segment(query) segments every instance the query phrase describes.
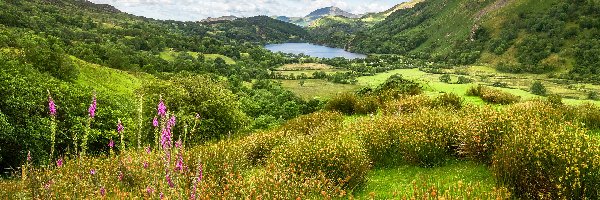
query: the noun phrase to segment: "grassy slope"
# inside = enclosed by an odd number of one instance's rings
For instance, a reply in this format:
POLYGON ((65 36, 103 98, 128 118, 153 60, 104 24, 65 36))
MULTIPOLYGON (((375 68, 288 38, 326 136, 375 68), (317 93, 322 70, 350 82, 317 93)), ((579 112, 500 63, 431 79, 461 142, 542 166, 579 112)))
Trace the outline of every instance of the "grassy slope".
POLYGON ((452 187, 456 187, 459 183, 479 185, 479 191, 490 191, 495 187, 496 183, 495 179, 489 170, 483 165, 467 161, 451 161, 444 166, 433 168, 425 168, 413 166, 403 166, 395 168, 381 169, 372 170, 368 175, 368 180, 365 187, 356 192, 357 199, 368 199, 372 194, 377 199, 390 199, 405 196, 410 196, 413 185, 413 181, 420 183, 424 182, 435 185, 442 191, 446 188, 452 187))
POLYGON ((299 85, 300 80, 282 80, 282 86, 287 89, 293 92, 297 95, 305 99, 311 99, 316 98, 323 99, 327 99, 332 97, 339 93, 348 92, 357 90, 361 87, 357 85, 343 84, 338 84, 329 82, 324 80, 316 79, 306 79, 303 87, 299 85))

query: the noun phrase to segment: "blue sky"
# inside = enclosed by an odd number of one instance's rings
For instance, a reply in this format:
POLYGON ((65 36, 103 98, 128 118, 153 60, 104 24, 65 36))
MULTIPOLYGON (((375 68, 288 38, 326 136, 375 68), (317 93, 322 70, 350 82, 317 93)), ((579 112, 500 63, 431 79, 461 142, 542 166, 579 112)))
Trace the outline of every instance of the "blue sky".
POLYGON ((270 16, 277 15, 281 15, 293 17, 300 16, 304 16, 316 9, 329 6, 336 6, 353 13, 358 14, 369 12, 377 12, 385 10, 407 0, 89 0, 95 3, 109 4, 114 6, 120 10, 131 14, 164 20, 169 19, 183 21, 197 21, 210 17, 217 17, 231 15, 246 17, 260 15, 265 15, 270 16))

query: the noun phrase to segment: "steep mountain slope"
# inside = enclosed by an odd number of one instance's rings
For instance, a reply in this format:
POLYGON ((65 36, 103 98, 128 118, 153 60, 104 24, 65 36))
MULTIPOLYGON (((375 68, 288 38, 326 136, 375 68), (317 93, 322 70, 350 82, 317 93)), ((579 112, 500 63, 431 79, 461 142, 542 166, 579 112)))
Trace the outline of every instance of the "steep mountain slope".
POLYGON ((210 23, 204 23, 209 26, 224 32, 226 32, 228 37, 233 37, 249 41, 260 41, 263 43, 268 43, 282 41, 302 41, 308 34, 306 30, 298 26, 289 23, 263 16, 255 16, 257 17, 241 18, 230 21, 218 21, 210 23))
POLYGON ((547 1, 529 0, 429 0, 418 3, 410 8, 397 10, 388 16, 385 20, 370 26, 353 21, 323 19, 319 26, 311 28, 311 35, 316 42, 332 46, 343 47, 356 52, 390 54, 402 54, 452 65, 461 65, 478 63, 496 66, 499 70, 518 73, 554 73, 570 79, 599 82, 600 58, 596 56, 600 48, 599 38, 600 32, 600 2, 592 0, 571 0, 567 1, 551 0, 547 1))

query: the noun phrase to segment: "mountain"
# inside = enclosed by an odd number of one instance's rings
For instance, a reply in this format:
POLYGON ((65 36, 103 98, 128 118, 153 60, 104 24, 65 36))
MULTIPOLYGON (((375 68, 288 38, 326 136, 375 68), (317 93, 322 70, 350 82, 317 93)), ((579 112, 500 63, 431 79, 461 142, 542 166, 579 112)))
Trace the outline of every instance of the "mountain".
POLYGON ((309 26, 315 21, 321 18, 331 16, 337 16, 345 18, 360 18, 361 15, 352 14, 337 7, 327 7, 318 9, 314 11, 303 17, 298 17, 276 16, 271 17, 273 18, 282 21, 295 24, 299 26, 303 26, 304 27, 309 26))
MULTIPOLYGON (((384 20, 372 23, 367 20, 348 20, 340 18, 321 18, 308 30, 313 42, 331 46, 342 47, 355 52, 381 54, 400 54, 431 61, 448 66, 479 64, 494 66, 498 70, 507 72, 544 74, 581 81, 600 83, 600 42, 600 5, 599 1, 525 0, 426 0, 402 9, 393 10, 384 20)), ((373 16, 365 16, 366 19, 373 16)))
POLYGON ((205 23, 210 22, 227 21, 232 21, 238 19, 238 17, 234 16, 223 16, 221 17, 213 18, 209 17, 205 19, 201 20, 201 22, 205 23))

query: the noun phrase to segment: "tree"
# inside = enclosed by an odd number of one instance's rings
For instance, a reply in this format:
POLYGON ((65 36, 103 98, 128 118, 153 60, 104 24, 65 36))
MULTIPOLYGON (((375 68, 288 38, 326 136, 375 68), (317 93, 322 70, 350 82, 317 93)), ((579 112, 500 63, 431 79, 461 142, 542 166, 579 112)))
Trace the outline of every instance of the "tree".
POLYGON ((445 74, 443 75, 439 78, 441 82, 448 83, 452 82, 451 81, 451 78, 449 74, 445 74))
POLYGON ((530 89, 532 94, 534 94, 544 96, 547 94, 547 91, 545 87, 540 81, 537 81, 533 83, 530 89))
POLYGON ((305 83, 305 79, 301 79, 299 82, 299 84, 302 88, 303 87, 305 83))
POLYGON ((588 98, 592 100, 598 100, 599 98, 598 92, 592 91, 588 93, 588 98))

